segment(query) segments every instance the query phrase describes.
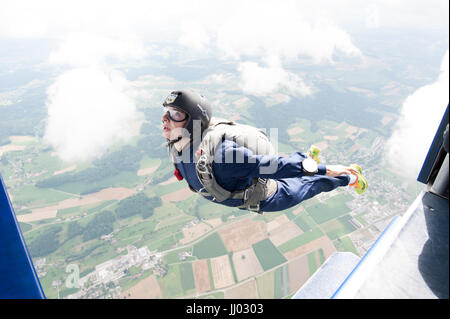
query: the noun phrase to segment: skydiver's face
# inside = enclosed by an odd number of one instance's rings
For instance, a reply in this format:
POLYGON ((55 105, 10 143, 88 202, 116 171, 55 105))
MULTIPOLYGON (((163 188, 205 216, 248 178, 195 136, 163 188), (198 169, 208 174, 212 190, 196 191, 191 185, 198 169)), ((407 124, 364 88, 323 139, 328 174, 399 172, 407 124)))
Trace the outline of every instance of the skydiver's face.
POLYGON ((163 124, 162 129, 163 137, 170 140, 174 140, 178 138, 181 134, 183 128, 187 121, 187 114, 179 109, 172 107, 165 107, 164 113, 162 117, 162 122, 163 124))

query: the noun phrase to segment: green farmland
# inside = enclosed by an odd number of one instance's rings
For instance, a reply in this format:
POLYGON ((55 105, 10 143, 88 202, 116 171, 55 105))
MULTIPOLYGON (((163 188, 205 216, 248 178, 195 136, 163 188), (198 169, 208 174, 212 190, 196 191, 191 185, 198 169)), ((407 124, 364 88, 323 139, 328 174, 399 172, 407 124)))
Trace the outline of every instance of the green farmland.
POLYGON ((183 288, 182 284, 180 266, 178 265, 169 265, 168 272, 166 276, 158 279, 164 298, 174 298, 183 295, 183 288))
POLYGON ((326 222, 330 220, 341 216, 346 214, 350 212, 350 208, 345 203, 352 201, 353 197, 347 194, 339 194, 329 199, 324 203, 319 203, 312 206, 306 209, 308 213, 314 220, 317 224, 321 224, 326 222))
POLYGON ((195 283, 193 270, 192 265, 191 263, 184 263, 179 265, 180 271, 181 283, 184 293, 184 294, 188 294, 191 291, 195 289, 195 283))
POLYGON ((296 248, 306 244, 322 236, 323 236, 323 233, 319 228, 315 228, 310 231, 304 233, 294 238, 279 246, 279 250, 283 253, 285 253, 296 248))
POLYGON ((265 271, 274 267, 286 261, 286 259, 280 252, 273 244, 269 239, 265 239, 253 245, 253 248, 258 259, 261 265, 265 271))
POLYGON ((352 232, 356 229, 350 222, 351 216, 349 215, 344 215, 335 220, 333 220, 324 224, 323 224, 322 228, 326 233, 328 237, 332 240, 336 239, 352 232))
POLYGON ((224 255, 228 253, 224 244, 218 233, 213 233, 213 234, 204 239, 194 246, 193 251, 193 255, 200 259, 212 258, 224 255))

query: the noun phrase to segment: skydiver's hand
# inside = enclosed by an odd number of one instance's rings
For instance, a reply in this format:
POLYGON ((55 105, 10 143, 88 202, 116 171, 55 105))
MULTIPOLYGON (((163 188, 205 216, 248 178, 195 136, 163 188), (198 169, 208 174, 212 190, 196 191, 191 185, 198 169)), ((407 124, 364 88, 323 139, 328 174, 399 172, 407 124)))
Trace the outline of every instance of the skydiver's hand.
POLYGON ((346 174, 346 175, 350 175, 351 173, 349 169, 341 165, 326 165, 326 176, 335 177, 346 174))

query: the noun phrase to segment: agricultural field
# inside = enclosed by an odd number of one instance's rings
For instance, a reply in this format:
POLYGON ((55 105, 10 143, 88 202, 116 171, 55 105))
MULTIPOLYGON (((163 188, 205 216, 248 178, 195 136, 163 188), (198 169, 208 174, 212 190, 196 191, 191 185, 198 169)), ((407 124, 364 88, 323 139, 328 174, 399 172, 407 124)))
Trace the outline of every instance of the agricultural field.
POLYGON ((162 298, 162 292, 158 282, 155 276, 156 275, 152 275, 147 278, 139 281, 139 283, 133 286, 129 289, 125 291, 121 294, 121 298, 126 299, 155 299, 162 298))
POLYGON ((266 238, 267 236, 265 223, 262 221, 257 219, 253 219, 249 216, 244 216, 241 220, 221 228, 218 232, 224 243, 227 250, 235 252, 250 248, 254 244, 266 238))
MULTIPOLYGON (((118 251, 125 246, 147 247, 151 251, 168 251, 159 264, 164 273, 147 272, 137 267, 130 275, 139 277, 119 280, 126 290, 121 293, 121 298, 179 298, 185 296, 200 298, 282 298, 296 291, 336 248, 329 247, 329 243, 323 240, 325 234, 335 240, 351 232, 348 214, 340 215, 320 224, 311 215, 319 204, 331 206, 344 202, 349 198, 339 194, 323 202, 312 203, 304 208, 260 216, 236 215, 233 219, 221 218, 217 211, 213 214, 207 213, 210 204, 190 197, 179 202, 170 203, 155 208, 151 218, 143 218, 137 215, 130 219, 116 219, 113 228, 118 228, 114 233, 115 243, 105 250, 101 240, 92 240, 85 244, 80 236, 78 241, 70 240, 67 227, 59 232, 59 242, 67 242, 60 249, 48 256, 49 260, 57 260, 60 254, 70 254, 72 260, 79 263, 83 261, 83 269, 92 271, 96 265, 116 258, 118 251), (195 216, 184 214, 180 204, 197 207, 201 215, 212 217, 203 222, 195 221, 195 216), (180 225, 191 225, 180 230, 180 225), (71 243, 76 245, 74 249, 71 243)), ((78 221, 82 228, 89 224, 88 216, 94 216, 102 211, 117 209, 120 199, 110 199, 104 201, 58 209, 56 214, 60 218, 76 218, 86 212, 86 217, 78 221)), ((177 192, 181 189, 176 183, 167 183, 166 188, 160 187, 157 193, 168 194, 177 192)), ((45 228, 41 228, 41 232, 27 232, 31 241, 48 232, 45 228)), ((233 216, 231 210, 225 209, 222 216, 233 216)), ((339 242, 340 249, 345 249, 345 239, 339 242)), ((148 160, 147 164, 151 166, 159 162, 148 160)), ((48 288, 51 282, 47 279, 43 281, 48 288)), ((61 276, 65 272, 57 272, 53 276, 61 276)), ((149 184, 148 194, 154 194, 149 184)), ((64 294, 70 295, 71 290, 64 290, 64 294)), ((32 222, 28 227, 35 227, 32 222)))
POLYGON ((314 220, 318 224, 322 224, 325 222, 343 215, 348 213, 352 210, 345 203, 353 201, 353 196, 346 194, 339 194, 327 200, 323 203, 319 203, 309 207, 306 209, 308 213, 314 220))
MULTIPOLYGON (((185 182, 179 182, 172 177, 163 179, 164 174, 169 177, 172 169, 166 161, 144 155, 132 171, 125 171, 113 177, 106 177, 87 186, 82 182, 73 181, 48 189, 36 187, 35 183, 10 190, 14 201, 23 207, 18 215, 23 230, 32 250, 36 253, 39 243, 45 243, 50 250, 40 252, 45 255, 46 263, 59 263, 63 260, 80 265, 80 271, 87 277, 97 274, 96 267, 119 258, 128 258, 132 247, 149 249, 150 253, 162 253, 162 258, 148 260, 157 267, 148 269, 146 264, 131 267, 117 283, 122 289, 119 298, 283 298, 296 292, 334 251, 357 251, 347 236, 356 230, 350 216, 351 208, 347 205, 354 197, 345 193, 338 193, 323 199, 311 199, 288 211, 254 216, 239 210, 217 205, 198 197, 187 188, 185 182), (148 198, 161 198, 161 205, 150 209, 148 214, 141 211, 124 218, 116 213, 124 200, 142 192, 148 198), (114 217, 104 229, 95 230, 98 237, 90 238, 88 234, 96 216, 101 216, 104 211, 114 217), (91 188, 94 192, 82 194, 91 188)), ((36 180, 60 176, 75 175, 95 166, 83 165, 65 165, 49 153, 44 154, 26 164, 26 169, 32 172, 39 172, 48 162, 53 168, 41 176, 35 176, 36 180)), ((65 269, 44 266, 42 280, 48 297, 69 296, 80 291, 62 287, 58 290, 54 283, 57 278, 65 278, 65 269)), ((318 135, 312 132, 307 120, 300 120, 305 125, 300 129, 296 126, 288 128, 288 132, 299 144, 301 135, 306 145, 318 135)), ((330 130, 325 141, 332 141, 334 135, 341 139, 354 132, 347 123, 328 123, 330 130)), ((360 223, 365 223, 364 212, 355 217, 360 223)), ((27 151, 35 144, 30 139, 23 151, 27 151)), ((289 152, 295 149, 287 144, 281 147, 289 152)), ((101 291, 107 291, 114 285, 110 284, 101 291)))
POLYGON ((210 277, 209 265, 208 260, 204 259, 196 261, 192 263, 195 282, 195 285, 198 293, 203 293, 209 291, 212 287, 210 277))
MULTIPOLYGON (((352 193, 340 190, 310 199, 288 210, 259 215, 210 202, 190 191, 185 180, 179 182, 173 175, 173 164, 168 160, 163 141, 152 125, 156 117, 154 109, 142 109, 147 119, 144 123, 142 132, 128 143, 114 145, 103 158, 84 163, 65 163, 37 136, 12 136, 9 143, 0 146, 0 170, 6 183, 23 233, 37 267, 47 298, 286 298, 297 291, 331 254, 337 251, 350 251, 360 256, 361 246, 355 238, 364 242, 373 240, 376 236, 368 216, 374 213, 372 202, 378 202, 379 207, 387 207, 390 201, 382 195, 387 191, 374 185, 363 199, 358 198, 352 193), (84 289, 66 288, 64 284, 69 264, 78 265, 84 289)), ((340 118, 325 117, 313 122, 311 114, 294 113, 288 125, 284 125, 286 114, 292 114, 286 107, 277 105, 281 96, 262 99, 237 96, 228 97, 226 102, 239 108, 228 112, 225 108, 218 113, 225 117, 230 115, 243 123, 252 124, 254 119, 262 127, 279 127, 278 150, 283 157, 297 151, 306 151, 312 143, 321 149, 320 158, 322 162, 357 160, 370 167, 374 157, 365 155, 369 150, 376 152, 379 138, 377 133, 340 118), (260 114, 260 106, 271 116, 260 114)), ((383 181, 398 182, 390 172, 371 170, 371 180, 380 175, 383 181)), ((222 99, 223 93, 216 93, 222 99)))
POLYGON ((233 285, 235 282, 230 262, 228 255, 225 255, 208 259, 210 260, 211 273, 213 280, 215 289, 219 289, 233 285))
POLYGON ((351 240, 348 236, 347 236, 337 239, 333 242, 335 244, 334 245, 338 251, 346 251, 354 253, 355 255, 359 255, 358 251, 357 250, 351 240))
POLYGON ((183 289, 181 275, 180 266, 176 264, 177 265, 169 265, 167 275, 159 279, 158 281, 161 288, 163 298, 174 298, 179 297, 183 295, 183 289))
POLYGON ((284 256, 280 252, 268 238, 254 244, 253 249, 264 271, 266 271, 285 262, 286 260, 284 256))
POLYGON ((263 272, 263 269, 253 249, 247 249, 242 251, 234 253, 232 257, 232 262, 233 262, 236 273, 237 280, 238 282, 243 280, 254 276, 263 272))
POLYGON ((245 282, 241 284, 236 285, 232 288, 230 288, 225 291, 224 298, 227 299, 256 299, 259 297, 258 294, 256 282, 255 280, 251 280, 245 282))
MULTIPOLYGON (((358 251, 348 236, 357 230, 353 219, 366 226, 365 211, 351 217, 352 207, 347 204, 355 199, 348 193, 336 192, 328 196, 311 199, 287 211, 257 215, 215 204, 198 197, 187 188, 185 182, 179 182, 172 177, 172 167, 165 160, 144 155, 136 166, 113 177, 106 177, 87 186, 81 182, 72 181, 52 188, 41 188, 31 184, 11 189, 12 198, 21 205, 18 218, 35 260, 45 257, 45 265, 40 268, 41 281, 49 298, 74 296, 81 291, 54 286, 55 281, 66 276, 65 268, 47 265, 74 263, 78 265, 83 276, 96 278, 98 265, 128 258, 134 249, 147 249, 153 257, 128 269, 120 278, 102 286, 102 294, 118 286, 123 288, 117 298, 282 298, 294 294, 334 251, 358 251), (147 198, 159 198, 160 202, 156 203, 146 211, 139 210, 128 216, 120 208, 126 200, 142 193, 147 198), (111 220, 103 223, 104 228, 94 228, 96 217, 104 219, 103 213, 113 216, 111 220), (44 242, 48 250, 40 249, 44 242), (84 194, 89 188, 95 191, 84 194)), ((51 160, 52 170, 35 178, 52 181, 53 176, 75 176, 94 166, 64 165, 48 154, 26 164, 29 170, 38 172, 47 160, 51 160)), ((329 122, 330 130, 326 141, 332 141, 334 135, 341 139, 356 132, 347 124, 329 122)), ((287 128, 294 139, 303 136, 307 144, 316 136, 304 120, 303 131, 295 127, 287 128)), ((34 144, 30 141, 25 151, 34 144)))
POLYGON ((182 263, 179 265, 180 269, 180 274, 182 287, 185 295, 189 294, 189 293, 195 289, 195 282, 192 264, 190 263, 182 263))
POLYGON ((227 254, 228 252, 223 242, 218 233, 215 232, 198 243, 193 246, 193 255, 199 259, 213 258, 227 254))
POLYGON ((303 246, 308 243, 322 236, 323 236, 323 232, 317 227, 300 235, 296 237, 281 245, 279 248, 282 253, 285 253, 299 247, 303 246))
POLYGON ((274 278, 274 274, 275 270, 269 272, 267 272, 263 275, 257 277, 256 282, 257 282, 257 286, 260 298, 265 299, 273 299, 274 297, 274 285, 275 281, 274 278))
POLYGON ((352 223, 351 225, 350 221, 352 217, 348 215, 345 215, 324 224, 322 224, 321 227, 328 237, 332 240, 345 236, 347 234, 352 232, 356 230, 356 228, 352 223))

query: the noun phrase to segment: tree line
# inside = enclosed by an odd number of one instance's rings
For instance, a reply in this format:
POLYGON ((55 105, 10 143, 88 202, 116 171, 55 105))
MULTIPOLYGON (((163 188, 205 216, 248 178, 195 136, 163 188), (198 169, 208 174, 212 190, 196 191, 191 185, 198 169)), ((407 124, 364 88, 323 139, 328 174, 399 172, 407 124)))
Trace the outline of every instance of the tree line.
MULTIPOLYGON (((162 202, 159 197, 149 197, 142 192, 120 201, 114 211, 106 210, 96 213, 94 217, 83 227, 78 221, 74 221, 68 224, 65 239, 62 243, 59 239, 60 234, 63 229, 62 225, 52 226, 42 234, 29 243, 30 254, 34 257, 41 257, 49 255, 58 249, 61 245, 75 237, 81 235, 84 242, 112 233, 114 230, 114 222, 118 219, 124 219, 139 215, 145 219, 151 217, 154 212, 154 208, 161 206, 162 202)), ((82 253, 83 256, 87 254, 82 253)))

